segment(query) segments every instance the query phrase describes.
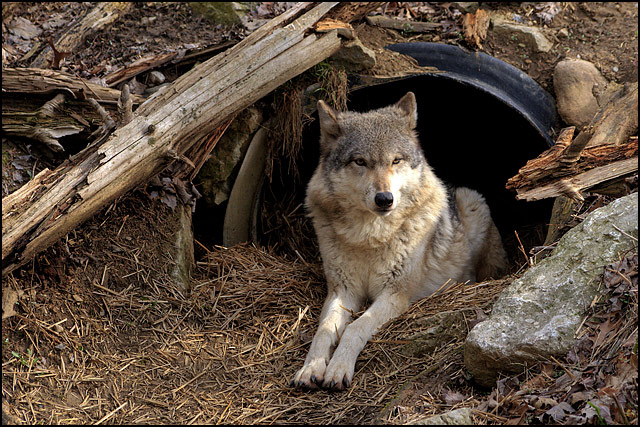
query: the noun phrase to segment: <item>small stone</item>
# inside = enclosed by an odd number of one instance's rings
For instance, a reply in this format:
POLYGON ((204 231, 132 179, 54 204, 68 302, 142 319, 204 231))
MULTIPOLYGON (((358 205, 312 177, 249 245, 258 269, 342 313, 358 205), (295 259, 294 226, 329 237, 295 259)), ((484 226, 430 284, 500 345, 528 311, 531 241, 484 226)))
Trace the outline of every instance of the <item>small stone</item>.
POLYGON ((617 66, 615 66, 612 68, 613 72, 616 72, 617 73, 619 69, 617 66))
POLYGON ((561 28, 557 33, 558 37, 567 38, 569 37, 569 31, 565 28, 561 28))
POLYGON ((508 20, 501 16, 494 16, 490 19, 493 25, 493 31, 499 34, 503 34, 508 37, 515 36, 525 44, 529 46, 536 52, 549 52, 554 45, 547 39, 539 28, 525 25, 513 24, 508 20))
POLYGON ((153 71, 149 73, 149 83, 154 86, 164 83, 165 79, 166 79, 164 75, 161 72, 157 71, 153 71))

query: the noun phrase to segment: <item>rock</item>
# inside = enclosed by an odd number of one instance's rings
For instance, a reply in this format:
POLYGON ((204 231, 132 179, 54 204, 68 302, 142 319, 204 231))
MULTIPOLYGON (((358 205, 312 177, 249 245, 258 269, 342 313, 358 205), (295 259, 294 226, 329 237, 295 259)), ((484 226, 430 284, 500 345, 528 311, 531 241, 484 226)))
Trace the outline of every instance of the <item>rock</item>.
POLYGON ((467 331, 467 325, 464 312, 460 311, 454 312, 442 312, 429 317, 416 319, 416 324, 420 325, 421 331, 405 339, 411 342, 403 347, 402 352, 413 357, 422 357, 430 354, 437 348, 453 340, 464 338, 467 331))
POLYGON ((374 67, 376 63, 376 57, 374 52, 362 44, 363 43, 357 38, 348 42, 344 43, 340 50, 331 57, 335 65, 341 66, 350 71, 360 71, 365 69, 369 69, 374 67))
POLYGON ((602 271, 602 267, 618 259, 619 254, 634 248, 637 243, 629 235, 637 239, 638 231, 638 193, 615 200, 606 206, 594 211, 580 224, 564 235, 551 255, 528 270, 521 278, 514 281, 498 298, 489 319, 476 325, 469 334, 464 344, 464 356, 466 367, 481 386, 494 386, 499 372, 519 373, 528 364, 554 356, 564 356, 575 342, 574 334, 582 322, 585 308, 589 306, 598 292, 598 278, 602 271))
POLYGON ((502 34, 510 37, 514 34, 518 39, 518 41, 522 42, 537 52, 549 52, 553 45, 544 35, 540 29, 536 27, 511 23, 502 16, 497 15, 490 18, 493 25, 493 31, 498 34, 502 34))
POLYGON ((237 24, 241 24, 243 18, 249 11, 252 5, 256 5, 259 3, 251 2, 190 2, 189 4, 196 13, 216 24, 220 24, 226 26, 231 26, 237 24))
POLYGON ((153 71, 149 73, 149 83, 153 86, 161 85, 165 80, 165 75, 158 71, 153 71))
POLYGON ((204 164, 197 176, 202 184, 201 191, 204 199, 212 204, 218 205, 227 200, 231 190, 231 184, 229 180, 234 170, 243 158, 253 135, 262 121, 262 114, 256 107, 249 107, 241 112, 229 126, 214 148, 209 158, 204 164))
POLYGON ((569 38, 569 31, 565 28, 560 28, 557 33, 558 37, 567 38, 569 38))
POLYGON ((593 64, 585 60, 573 59, 565 59, 556 65, 553 75, 553 82, 556 95, 558 112, 562 118, 567 124, 576 126, 580 130, 590 122, 599 109, 599 104, 594 92, 603 91, 607 85, 607 81, 593 64))
POLYGON ((469 408, 460 408, 445 413, 418 420, 412 421, 408 424, 425 425, 473 425, 472 414, 472 410, 469 408))

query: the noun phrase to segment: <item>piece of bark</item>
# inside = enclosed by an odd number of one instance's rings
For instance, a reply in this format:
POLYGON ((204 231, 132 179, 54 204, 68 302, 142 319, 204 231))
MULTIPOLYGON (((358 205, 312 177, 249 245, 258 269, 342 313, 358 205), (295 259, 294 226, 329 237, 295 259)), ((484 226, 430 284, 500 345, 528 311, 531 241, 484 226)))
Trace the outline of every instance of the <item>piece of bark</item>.
POLYGON ((490 22, 490 17, 483 9, 477 9, 475 13, 466 13, 463 19, 463 28, 465 40, 470 47, 482 49, 482 43, 486 37, 490 22))
POLYGON ((320 36, 308 32, 336 3, 301 3, 267 23, 229 50, 193 68, 136 110, 133 120, 127 125, 116 130, 105 143, 88 147, 53 171, 43 171, 21 189, 3 199, 2 213, 3 223, 2 248, 3 276, 25 263, 119 196, 156 175, 175 158, 180 158, 196 142, 210 134, 233 115, 255 102, 289 80, 335 53, 342 45, 335 31, 320 36))
POLYGON ((128 85, 123 85, 120 98, 119 98, 117 106, 118 106, 118 110, 121 116, 121 125, 125 125, 132 121, 133 117, 132 103, 130 91, 128 85))
MULTIPOLYGON (((116 89, 108 88, 86 81, 84 79, 62 72, 51 70, 32 68, 4 68, 2 71, 2 89, 4 97, 11 93, 54 94, 60 91, 69 93, 74 99, 81 100, 85 100, 88 98, 94 98, 100 103, 107 103, 115 105, 120 97, 120 91, 116 89)), ((134 105, 138 105, 144 102, 145 98, 138 95, 131 95, 131 99, 134 105)))
MULTIPOLYGON (((131 2, 100 2, 81 19, 58 37, 53 43, 58 51, 63 52, 69 52, 73 53, 77 47, 84 43, 87 36, 97 31, 106 27, 123 15, 128 12, 132 4, 131 2)), ((31 62, 30 67, 35 68, 49 68, 54 60, 54 54, 51 47, 47 47, 31 62)))
POLYGON ((438 28, 442 27, 442 23, 419 22, 380 15, 368 16, 366 18, 367 22, 371 25, 398 30, 418 33, 431 31, 438 28))
POLYGON ((314 27, 315 31, 321 33, 325 33, 329 32, 333 30, 337 30, 338 34, 352 41, 355 37, 354 29, 350 24, 340 21, 334 19, 328 18, 317 23, 314 27))
POLYGON ((123 82, 144 72, 162 65, 169 62, 178 56, 178 52, 170 52, 164 54, 148 56, 139 59, 128 65, 109 74, 104 77, 105 81, 109 87, 113 87, 123 82))

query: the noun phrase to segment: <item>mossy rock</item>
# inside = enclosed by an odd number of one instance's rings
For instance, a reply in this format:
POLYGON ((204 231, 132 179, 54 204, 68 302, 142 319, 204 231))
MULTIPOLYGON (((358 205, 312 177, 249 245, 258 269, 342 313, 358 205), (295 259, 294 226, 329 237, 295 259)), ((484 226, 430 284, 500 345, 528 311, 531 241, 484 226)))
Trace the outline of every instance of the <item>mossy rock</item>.
POLYGON ((256 2, 190 2, 189 4, 193 11, 203 17, 216 24, 220 24, 226 26, 230 26, 241 23, 241 18, 247 14, 251 9, 256 7, 260 3, 256 2))

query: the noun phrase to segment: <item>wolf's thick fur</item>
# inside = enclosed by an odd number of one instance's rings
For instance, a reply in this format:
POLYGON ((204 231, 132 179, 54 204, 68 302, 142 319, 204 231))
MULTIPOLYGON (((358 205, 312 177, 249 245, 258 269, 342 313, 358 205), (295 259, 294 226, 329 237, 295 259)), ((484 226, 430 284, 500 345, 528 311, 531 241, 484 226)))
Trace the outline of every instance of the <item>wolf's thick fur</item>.
POLYGON ((335 111, 322 101, 318 102, 321 133, 321 152, 319 164, 308 186, 306 204, 317 235, 329 292, 320 317, 319 326, 303 366, 291 381, 293 385, 306 388, 322 387, 341 389, 351 384, 357 357, 366 343, 384 323, 406 311, 412 302, 434 292, 448 281, 480 280, 498 274, 506 265, 506 256, 498 231, 491 218, 488 206, 480 194, 468 188, 449 189, 437 178, 427 163, 415 132, 417 116, 415 95, 409 91, 397 104, 365 113, 335 111), (349 322, 366 300, 372 304, 357 320, 349 322))

